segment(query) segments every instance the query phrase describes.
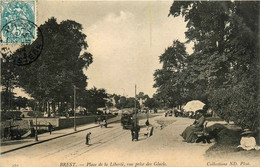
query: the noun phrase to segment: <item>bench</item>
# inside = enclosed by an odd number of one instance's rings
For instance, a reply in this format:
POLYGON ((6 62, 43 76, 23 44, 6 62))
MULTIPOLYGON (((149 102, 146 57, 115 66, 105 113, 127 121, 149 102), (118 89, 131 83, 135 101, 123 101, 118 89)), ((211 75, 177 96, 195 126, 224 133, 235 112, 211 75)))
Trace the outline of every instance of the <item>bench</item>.
POLYGON ((210 143, 209 136, 208 132, 207 134, 206 131, 206 127, 208 122, 206 121, 205 120, 202 131, 194 132, 194 133, 197 137, 196 143, 198 143, 202 141, 204 143, 210 143))

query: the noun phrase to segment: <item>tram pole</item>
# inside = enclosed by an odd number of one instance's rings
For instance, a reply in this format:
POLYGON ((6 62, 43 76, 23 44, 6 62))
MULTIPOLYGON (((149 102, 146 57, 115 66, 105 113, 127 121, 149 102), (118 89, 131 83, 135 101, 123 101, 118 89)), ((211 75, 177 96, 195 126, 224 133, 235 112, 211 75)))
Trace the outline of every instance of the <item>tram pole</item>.
POLYGON ((74 131, 78 131, 76 129, 76 87, 74 84, 74 131))
POLYGON ((137 101, 136 96, 136 83, 135 86, 135 120, 136 118, 135 123, 137 127, 137 108, 136 99, 137 101))

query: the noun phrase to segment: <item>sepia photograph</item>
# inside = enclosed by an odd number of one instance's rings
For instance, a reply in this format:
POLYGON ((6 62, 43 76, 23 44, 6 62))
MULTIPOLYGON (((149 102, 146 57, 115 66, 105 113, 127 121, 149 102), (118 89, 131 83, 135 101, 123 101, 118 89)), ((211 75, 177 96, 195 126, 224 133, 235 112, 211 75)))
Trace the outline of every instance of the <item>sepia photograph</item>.
POLYGON ((0 109, 1 127, 0 155, 1 167, 260 167, 260 42, 260 32, 259 28, 260 18, 260 1, 232 0, 217 1, 155 0, 112 0, 106 1, 90 0, 0 0, 0 26, 1 88, 0 109))

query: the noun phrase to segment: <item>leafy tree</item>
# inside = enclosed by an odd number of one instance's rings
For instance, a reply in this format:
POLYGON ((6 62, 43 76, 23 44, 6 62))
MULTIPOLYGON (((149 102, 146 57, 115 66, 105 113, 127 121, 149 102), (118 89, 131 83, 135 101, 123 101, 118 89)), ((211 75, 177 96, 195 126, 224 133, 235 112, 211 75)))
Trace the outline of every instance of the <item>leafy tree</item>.
POLYGON ((1 121, 6 121, 7 120, 20 118, 20 117, 22 113, 21 111, 3 111, 1 114, 1 121))
POLYGON ((90 112, 95 113, 97 110, 97 108, 105 107, 107 101, 108 95, 105 90, 106 89, 98 89, 95 87, 92 88, 86 91, 82 94, 78 96, 82 97, 80 103, 81 103, 80 105, 87 108, 90 112))
POLYGON ((4 111, 15 109, 15 107, 12 103, 14 102, 15 98, 13 91, 17 84, 17 69, 15 65, 10 61, 10 56, 14 53, 7 47, 1 47, 0 51, 1 57, 1 84, 2 88, 1 95, 1 110, 4 111))
POLYGON ((127 103, 127 98, 125 96, 121 96, 120 99, 119 98, 117 105, 116 103, 116 108, 121 109, 126 107, 127 103))
POLYGON ((5 92, 7 91, 3 91, 2 93, 1 91, 1 107, 2 111, 7 111, 14 110, 15 108, 15 94, 11 91, 5 92))
POLYGON ((159 107, 158 100, 157 102, 155 98, 148 98, 144 103, 144 105, 150 109, 158 108, 159 107))
POLYGON ((141 108, 145 105, 143 103, 150 97, 146 94, 143 93, 145 92, 139 92, 137 96, 136 94, 136 97, 138 101, 139 105, 140 103, 140 108, 141 108))
POLYGON ((53 109, 57 106, 63 109, 69 106, 73 106, 73 86, 77 87, 78 92, 84 91, 87 85, 87 78, 83 72, 83 68, 87 69, 93 60, 91 54, 86 51, 88 45, 85 40, 86 39, 86 35, 82 33, 82 25, 74 21, 70 20, 63 21, 58 24, 55 18, 52 18, 39 27, 43 33, 44 39, 44 46, 40 56, 36 61, 26 66, 20 67, 18 72, 19 78, 19 85, 29 94, 39 102, 41 112, 42 111, 46 111, 51 104, 53 109))
POLYGON ((140 108, 140 104, 137 99, 136 101, 134 97, 127 98, 124 96, 120 96, 120 100, 119 98, 118 103, 116 103, 115 107, 119 109, 128 108, 134 108, 135 106, 135 100, 136 102, 136 107, 139 108, 140 108))
POLYGON ((14 106, 16 106, 20 109, 19 110, 22 108, 23 108, 27 107, 29 100, 27 98, 19 96, 20 97, 16 97, 14 102, 14 106))
POLYGON ((127 98, 126 105, 125 107, 128 108, 136 108, 134 107, 139 108, 140 108, 140 103, 137 101, 139 100, 137 100, 133 97, 129 97, 131 98, 127 98))
POLYGON ((185 89, 183 87, 184 78, 183 75, 183 70, 185 69, 187 56, 186 49, 184 45, 184 44, 177 40, 175 40, 172 46, 168 47, 163 54, 159 57, 160 63, 162 63, 162 69, 155 70, 154 77, 155 82, 154 87, 157 87, 157 94, 162 96, 161 97, 167 107, 172 107, 178 105, 182 105, 183 102, 185 89))
POLYGON ((106 107, 110 108, 113 107, 113 103, 109 101, 106 102, 106 107))
POLYGON ((254 13, 259 13, 259 2, 239 2, 225 1, 221 2, 217 1, 213 2, 199 1, 184 1, 186 2, 175 1, 171 7, 169 15, 176 17, 182 15, 187 23, 187 30, 185 34, 189 41, 194 41, 194 52, 187 60, 187 68, 185 71, 187 74, 187 84, 190 89, 191 85, 195 85, 193 90, 189 90, 189 94, 200 94, 203 99, 209 103, 212 109, 218 113, 223 118, 227 120, 233 120, 244 128, 255 129, 259 124, 259 97, 258 93, 259 89, 259 40, 258 36, 259 32, 259 15, 254 13))
POLYGON ((116 105, 118 104, 120 99, 120 95, 113 94, 113 95, 116 105))

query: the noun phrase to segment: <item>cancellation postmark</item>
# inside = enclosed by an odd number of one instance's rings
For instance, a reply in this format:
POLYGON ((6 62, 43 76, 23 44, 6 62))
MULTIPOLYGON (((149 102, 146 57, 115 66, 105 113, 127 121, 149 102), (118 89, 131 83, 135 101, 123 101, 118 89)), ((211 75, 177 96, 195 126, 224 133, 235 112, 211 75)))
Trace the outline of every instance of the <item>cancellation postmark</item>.
POLYGON ((43 36, 41 30, 37 26, 35 22, 36 20, 35 14, 36 12, 35 1, 2 1, 1 4, 1 43, 2 47, 1 48, 1 52, 2 58, 16 65, 27 65, 35 61, 39 57, 41 52, 43 48, 43 36), (5 50, 9 50, 8 54, 3 52, 7 51, 5 50))

